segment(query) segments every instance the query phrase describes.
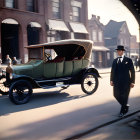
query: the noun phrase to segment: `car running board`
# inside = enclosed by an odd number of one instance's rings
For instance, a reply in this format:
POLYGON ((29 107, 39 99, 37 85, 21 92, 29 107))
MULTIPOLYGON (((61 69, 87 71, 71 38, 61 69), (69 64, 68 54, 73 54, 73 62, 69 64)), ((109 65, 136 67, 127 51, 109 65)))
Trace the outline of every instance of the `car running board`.
POLYGON ((39 86, 44 89, 49 89, 57 87, 66 87, 70 85, 66 85, 62 84, 60 85, 48 86, 39 86))
POLYGON ((72 79, 71 77, 68 77, 64 78, 60 78, 56 79, 44 80, 39 80, 41 81, 37 80, 35 81, 38 83, 50 82, 54 82, 65 81, 72 79))

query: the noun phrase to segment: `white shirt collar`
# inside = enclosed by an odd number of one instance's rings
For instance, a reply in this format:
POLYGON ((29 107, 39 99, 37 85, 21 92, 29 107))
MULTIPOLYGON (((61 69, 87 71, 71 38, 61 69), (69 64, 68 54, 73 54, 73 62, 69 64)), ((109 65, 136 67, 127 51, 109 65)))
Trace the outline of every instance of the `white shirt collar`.
POLYGON ((119 60, 119 57, 121 57, 123 58, 120 58, 121 62, 122 62, 124 58, 124 54, 121 56, 118 56, 118 60, 119 60))

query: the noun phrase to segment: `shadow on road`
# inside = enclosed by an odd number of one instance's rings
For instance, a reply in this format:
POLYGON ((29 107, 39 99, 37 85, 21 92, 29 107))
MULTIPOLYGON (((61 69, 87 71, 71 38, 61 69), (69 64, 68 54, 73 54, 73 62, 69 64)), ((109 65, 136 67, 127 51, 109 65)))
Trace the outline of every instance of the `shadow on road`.
POLYGON ((30 101, 27 103, 23 105, 16 105, 14 104, 10 101, 8 96, 0 96, 0 116, 5 115, 9 115, 7 114, 12 113, 26 110, 35 109, 33 108, 38 108, 46 106, 53 105, 58 103, 67 101, 77 99, 82 98, 88 95, 85 94, 81 95, 76 95, 72 96, 68 93, 60 91, 50 91, 52 92, 49 92, 45 93, 47 92, 33 93, 33 94, 30 101))
MULTIPOLYGON (((71 135, 81 133, 81 132, 98 126, 104 123, 112 120, 117 118, 117 116, 114 116, 119 112, 117 112, 119 108, 118 107, 114 101, 108 101, 110 102, 105 102, 102 104, 97 105, 75 110, 72 111, 64 114, 58 115, 53 116, 53 117, 40 120, 28 123, 29 124, 24 124, 20 126, 11 129, 8 131, 18 131, 21 133, 13 135, 10 138, 16 140, 22 139, 23 138, 27 138, 31 140, 38 139, 48 139, 52 140, 57 137, 57 135, 61 137, 61 139, 65 139, 70 136, 71 135), (71 129, 71 134, 69 134, 69 133, 71 129), (55 125, 57 127, 54 127, 54 123, 55 125)), ((70 97, 66 97, 70 94, 64 93, 59 95, 58 93, 53 93, 53 95, 47 94, 42 96, 40 95, 35 95, 34 100, 34 102, 39 101, 39 105, 34 105, 33 101, 28 104, 25 104, 23 109, 22 106, 15 106, 15 110, 8 111, 11 112, 28 109, 31 108, 40 107, 40 104, 43 98, 47 96, 46 101, 46 103, 43 103, 42 106, 48 105, 59 102, 75 99, 75 97, 70 97), (54 97, 56 101, 53 101, 53 103, 48 103, 49 100, 54 99, 54 97), (56 97, 57 95, 58 99, 56 97)), ((131 107, 131 109, 135 106, 139 104, 140 98, 131 98, 132 102, 133 100, 133 104, 131 107)), ((104 133, 108 134, 106 139, 110 137, 116 130, 114 131, 108 131, 104 133)), ((7 136, 7 138, 3 138, 3 140, 9 139, 8 138, 7 136)), ((82 98, 80 97, 76 97, 77 98, 82 98)))

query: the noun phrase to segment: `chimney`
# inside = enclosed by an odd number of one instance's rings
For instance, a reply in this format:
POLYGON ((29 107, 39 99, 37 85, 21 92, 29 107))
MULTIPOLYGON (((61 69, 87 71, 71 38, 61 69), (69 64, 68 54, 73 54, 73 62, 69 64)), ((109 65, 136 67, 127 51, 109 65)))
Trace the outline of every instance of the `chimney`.
POLYGON ((97 18, 95 17, 97 16, 92 14, 92 18, 97 18))
POLYGON ((100 16, 97 16, 98 21, 100 21, 100 16))

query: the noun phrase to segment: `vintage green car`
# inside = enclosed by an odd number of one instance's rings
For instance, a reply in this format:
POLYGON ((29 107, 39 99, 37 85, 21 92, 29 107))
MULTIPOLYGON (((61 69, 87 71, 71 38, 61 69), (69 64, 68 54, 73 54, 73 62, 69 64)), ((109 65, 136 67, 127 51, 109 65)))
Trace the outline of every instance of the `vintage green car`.
POLYGON ((91 95, 97 90, 98 86, 98 77, 100 77, 99 73, 95 68, 89 67, 93 43, 89 40, 63 40, 44 44, 33 45, 26 47, 28 50, 29 62, 27 63, 14 66, 9 65, 3 73, 1 77, 1 84, 0 94, 9 94, 10 100, 16 104, 23 104, 28 102, 32 94, 33 89, 37 88, 41 88, 46 89, 57 87, 61 87, 64 89, 74 84, 81 84, 82 91, 87 94, 91 95))

